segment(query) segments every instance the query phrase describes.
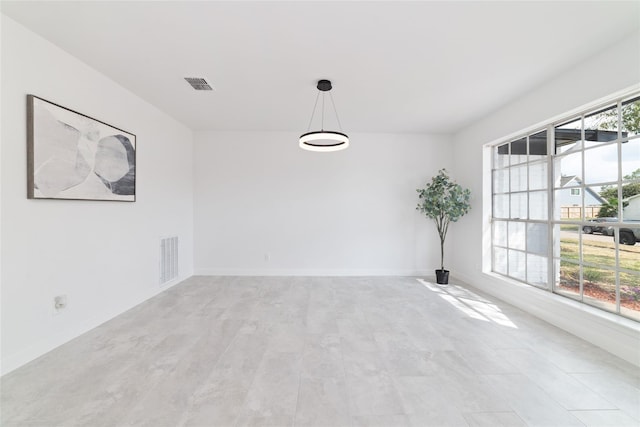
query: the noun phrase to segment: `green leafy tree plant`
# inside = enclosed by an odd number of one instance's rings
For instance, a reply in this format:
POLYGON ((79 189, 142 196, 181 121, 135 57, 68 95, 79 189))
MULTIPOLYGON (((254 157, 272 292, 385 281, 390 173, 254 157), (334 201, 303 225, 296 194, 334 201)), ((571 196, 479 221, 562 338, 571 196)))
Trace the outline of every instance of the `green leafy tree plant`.
MULTIPOLYGON (((604 185, 599 193, 608 203, 603 204, 597 216, 600 217, 618 217, 618 186, 610 186, 604 185)), ((628 201, 623 200, 635 195, 640 194, 640 169, 637 169, 630 174, 624 176, 623 179, 630 181, 637 181, 623 185, 622 188, 623 208, 629 205, 628 201)))
POLYGON ((447 233, 451 222, 456 222, 470 210, 470 190, 463 188, 452 180, 445 169, 441 169, 437 175, 432 178, 431 182, 426 184, 424 188, 417 190, 420 201, 417 206, 416 209, 435 222, 440 239, 441 259, 441 270, 444 271, 444 246, 447 233))
MULTIPOLYGON (((602 205, 597 215, 597 217, 601 218, 614 217, 614 218, 618 216, 618 198, 610 198, 606 203, 602 205)), ((623 208, 628 206, 628 202, 623 201, 623 208)))

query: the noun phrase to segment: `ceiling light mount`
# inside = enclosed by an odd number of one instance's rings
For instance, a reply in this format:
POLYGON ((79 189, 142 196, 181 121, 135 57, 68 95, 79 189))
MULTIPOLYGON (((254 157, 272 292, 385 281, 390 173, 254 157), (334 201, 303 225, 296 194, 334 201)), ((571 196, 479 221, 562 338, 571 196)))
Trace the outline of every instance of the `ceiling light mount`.
POLYGON ((317 81, 318 93, 307 131, 299 137, 299 144, 300 148, 310 151, 321 152, 331 152, 346 149, 349 145, 349 139, 347 135, 341 131, 342 129, 331 93, 332 85, 331 81, 324 79, 317 81), (328 91, 329 95, 340 131, 334 131, 324 130, 324 113, 325 95, 328 91), (321 130, 309 132, 317 106, 319 97, 322 92, 322 109, 321 130))
POLYGON ((322 79, 324 80, 319 80, 317 84, 317 89, 324 92, 329 91, 333 88, 332 87, 331 81, 322 79))

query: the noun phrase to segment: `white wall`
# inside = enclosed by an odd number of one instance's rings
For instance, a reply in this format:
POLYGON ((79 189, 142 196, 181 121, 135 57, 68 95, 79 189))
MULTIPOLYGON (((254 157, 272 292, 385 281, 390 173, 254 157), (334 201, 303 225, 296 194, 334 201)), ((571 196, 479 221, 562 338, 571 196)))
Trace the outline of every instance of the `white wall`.
POLYGON ((193 274, 193 136, 190 130, 104 76, 10 19, 2 16, 2 50, 1 209, 2 373, 7 372, 128 309, 162 290, 158 283, 159 236, 178 235, 180 239, 180 277, 185 278, 193 274), (26 94, 34 94, 133 133, 137 136, 137 201, 133 203, 77 201, 26 200, 26 94), (56 316, 52 315, 53 297, 59 293, 68 295, 68 309, 56 316))
POLYGON ((509 105, 489 115, 453 137, 455 162, 453 170, 460 183, 470 188, 476 200, 473 211, 452 228, 452 239, 457 250, 453 262, 453 274, 471 284, 476 285, 545 319, 640 365, 640 340, 636 323, 604 314, 593 314, 588 308, 576 307, 563 298, 546 293, 541 295, 529 286, 516 286, 493 276, 481 274, 483 261, 486 269, 490 267, 489 222, 491 207, 490 202, 482 203, 482 192, 490 188, 490 176, 483 171, 483 145, 530 127, 538 125, 585 105, 636 85, 640 86, 640 34, 636 33, 560 75, 509 105))
POLYGON ((286 132, 197 132, 195 137, 196 188, 195 193, 195 269, 197 274, 264 275, 375 275, 432 274, 439 265, 439 243, 435 226, 415 210, 418 200, 416 190, 441 168, 451 166, 451 148, 447 137, 418 135, 352 134, 350 147, 345 151, 326 153, 307 152, 298 147, 297 134, 286 132))

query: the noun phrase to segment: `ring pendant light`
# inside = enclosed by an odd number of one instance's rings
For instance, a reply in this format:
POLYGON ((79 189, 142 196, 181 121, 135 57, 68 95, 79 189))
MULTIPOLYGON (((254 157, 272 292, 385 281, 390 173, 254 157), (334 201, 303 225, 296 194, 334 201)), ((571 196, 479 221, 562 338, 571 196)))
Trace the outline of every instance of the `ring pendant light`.
POLYGON ((349 136, 342 132, 342 128, 340 123, 330 90, 332 89, 332 83, 328 80, 319 80, 317 84, 318 93, 307 131, 310 129, 316 110, 319 97, 322 92, 322 109, 321 130, 308 132, 301 135, 299 139, 299 144, 300 148, 310 151, 321 152, 331 152, 346 149, 349 145, 349 136), (324 130, 324 115, 325 95, 328 91, 337 121, 341 131, 334 131, 324 130))

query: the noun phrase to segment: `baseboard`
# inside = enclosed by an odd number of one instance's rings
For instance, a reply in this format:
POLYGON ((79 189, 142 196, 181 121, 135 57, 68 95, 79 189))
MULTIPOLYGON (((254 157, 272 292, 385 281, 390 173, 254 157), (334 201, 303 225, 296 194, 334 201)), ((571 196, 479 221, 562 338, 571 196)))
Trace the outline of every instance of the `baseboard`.
POLYGON ((635 365, 640 367, 640 323, 606 312, 576 301, 519 282, 513 281, 491 273, 482 273, 473 277, 456 273, 454 279, 482 291, 519 308, 545 321, 587 341, 635 365))
POLYGON ((433 270, 413 270, 391 269, 237 269, 215 268, 196 268, 194 275, 211 276, 287 276, 318 277, 347 277, 378 276, 409 276, 433 276, 433 270))

